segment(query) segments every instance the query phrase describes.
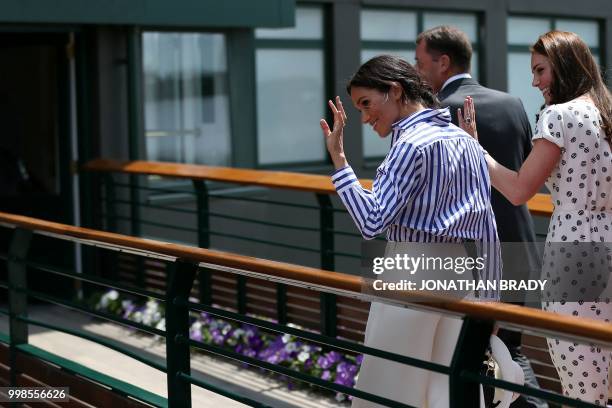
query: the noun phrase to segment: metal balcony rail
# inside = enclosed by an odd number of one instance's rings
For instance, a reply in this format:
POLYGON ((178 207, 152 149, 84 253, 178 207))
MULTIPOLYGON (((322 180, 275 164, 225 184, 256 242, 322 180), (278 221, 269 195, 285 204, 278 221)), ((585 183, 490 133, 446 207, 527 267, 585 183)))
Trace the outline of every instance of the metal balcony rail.
MULTIPOLYGON (((338 227, 342 217, 348 220, 349 215, 342 206, 334 205, 332 200, 336 192, 328 176, 278 171, 268 171, 161 162, 135 161, 128 162, 102 159, 96 159, 85 164, 82 168, 83 173, 98 178, 99 183, 91 183, 103 187, 99 195, 103 204, 100 213, 93 217, 99 223, 91 222, 85 226, 119 232, 120 221, 128 224, 131 235, 140 236, 144 227, 154 227, 197 236, 197 246, 209 249, 213 238, 231 239, 235 242, 249 242, 311 255, 318 254, 318 267, 328 270, 341 270, 340 260, 358 262, 360 258, 360 235, 351 229, 338 227), (264 188, 313 194, 317 199, 311 204, 279 201, 245 196, 228 195, 211 190, 210 184, 214 182, 253 186, 264 188), (274 210, 294 209, 286 223, 275 220, 258 220, 250 214, 229 214, 224 203, 247 202, 253 205, 265 204, 274 210), (246 227, 254 225, 268 227, 278 232, 264 238, 212 228, 212 221, 219 220, 239 222, 246 227), (179 208, 175 205, 163 205, 147 202, 146 194, 186 194, 193 198, 194 204, 191 208, 179 208), (180 188, 161 187, 147 180, 149 176, 187 180, 192 182, 180 188), (194 222, 181 223, 166 221, 182 215, 190 216, 194 222), (167 215, 152 220, 151 210, 167 215), (212 209, 211 200, 216 202, 217 211, 212 209), (350 250, 338 250, 349 246, 350 250)), ((320 314, 319 327, 311 326, 330 336, 338 335, 338 304, 335 296, 322 293, 319 300, 320 314)), ((549 195, 538 194, 528 203, 531 213, 535 216, 549 217, 552 212, 552 204, 549 195)), ((203 276, 199 283, 201 301, 209 304, 212 297, 212 279, 208 276, 203 276)), ((239 277, 237 282, 236 301, 239 311, 244 312, 248 293, 244 280, 239 277)), ((277 300, 287 299, 286 287, 279 283, 275 288, 277 300)), ((288 322, 287 311, 281 306, 274 317, 280 322, 288 322)), ((137 280, 144 283, 144 268, 140 268, 137 280)), ((365 188, 371 188, 372 180, 359 180, 365 188)), ((238 252, 234 247, 231 252, 238 252)))
POLYGON ((574 407, 596 407, 596 405, 574 400, 552 392, 488 378, 478 373, 490 333, 495 322, 502 326, 569 339, 612 346, 612 325, 600 322, 499 303, 475 303, 466 301, 413 303, 410 293, 399 293, 395 298, 377 298, 361 292, 362 278, 351 275, 267 260, 66 225, 12 214, 0 213, 0 226, 14 229, 9 251, 1 257, 8 261, 8 281, 1 285, 9 291, 9 309, 0 311, 10 317, 9 345, 11 358, 18 352, 27 353, 61 366, 68 364, 28 345, 28 323, 73 334, 102 344, 167 373, 168 400, 132 387, 128 388, 92 371, 69 364, 71 370, 155 406, 191 407, 190 386, 194 384, 251 406, 266 406, 260 401, 235 394, 190 375, 190 347, 203 350, 308 383, 391 407, 408 407, 403 404, 359 390, 330 382, 189 338, 189 311, 204 311, 220 317, 250 324, 269 330, 294 335, 332 348, 371 355, 449 375, 451 407, 478 407, 478 383, 488 384, 574 407), (216 269, 223 272, 321 291, 330 294, 349 296, 365 301, 381 301, 404 307, 422 308, 462 316, 464 322, 452 361, 449 367, 376 349, 357 343, 296 328, 190 301, 189 294, 199 267, 216 269), (88 273, 78 273, 32 262, 27 255, 33 233, 99 248, 128 252, 144 257, 157 259, 167 263, 167 290, 162 294, 155 294, 138 287, 110 282, 88 273), (166 310, 166 331, 156 329, 89 308, 80 304, 26 288, 27 269, 48 272, 143 296, 153 296, 164 301, 166 310), (28 296, 74 309, 163 337, 166 342, 166 359, 164 364, 158 364, 137 353, 127 351, 117 342, 102 339, 94 335, 41 322, 27 317, 28 296))

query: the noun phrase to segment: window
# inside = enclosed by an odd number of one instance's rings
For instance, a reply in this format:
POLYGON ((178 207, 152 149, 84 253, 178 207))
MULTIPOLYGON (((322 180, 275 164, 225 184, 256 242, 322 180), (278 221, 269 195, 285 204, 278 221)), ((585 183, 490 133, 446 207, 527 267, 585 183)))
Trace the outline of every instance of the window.
MULTIPOLYGON (((441 25, 453 25, 466 33, 472 42, 474 53, 472 59, 471 75, 478 80, 478 51, 479 43, 477 34, 478 22, 475 14, 464 13, 421 12, 392 9, 365 9, 361 11, 361 41, 362 45, 361 60, 365 62, 376 55, 386 54, 397 55, 414 65, 416 43, 415 43, 418 33, 430 28, 441 25)), ((369 159, 377 159, 386 155, 389 150, 390 138, 381 138, 373 131, 369 125, 363 125, 363 134, 364 158, 369 159)))
POLYGON ((257 130, 258 162, 261 166, 272 165, 323 162, 328 158, 322 137, 318 138, 320 131, 318 124, 320 119, 325 117, 326 104, 323 29, 323 10, 319 7, 297 7, 296 12, 296 27, 286 29, 256 29, 257 130))
POLYGON ((508 20, 508 87, 509 93, 520 98, 524 104, 532 129, 535 125, 535 117, 544 102, 541 92, 536 88, 532 87, 531 59, 530 46, 537 41, 539 36, 551 30, 556 29, 575 32, 590 46, 595 58, 599 62, 599 49, 600 44, 599 37, 599 24, 593 20, 582 20, 510 16, 508 20))
POLYGON ((153 160, 214 165, 229 165, 231 160, 230 129, 227 82, 226 46, 223 34, 191 33, 144 32, 143 39, 144 97, 145 101, 144 111, 147 160, 153 160))

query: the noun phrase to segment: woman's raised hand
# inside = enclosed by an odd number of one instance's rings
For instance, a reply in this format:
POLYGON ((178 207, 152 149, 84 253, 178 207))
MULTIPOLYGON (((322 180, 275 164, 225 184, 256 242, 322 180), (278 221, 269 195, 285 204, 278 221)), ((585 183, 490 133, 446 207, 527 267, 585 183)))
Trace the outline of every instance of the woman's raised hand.
POLYGON ((467 133, 469 134, 477 140, 478 140, 477 130, 476 125, 476 113, 473 100, 471 96, 469 96, 464 99, 463 112, 461 108, 458 108, 457 113, 459 126, 467 133))
POLYGON ((331 100, 328 101, 328 105, 332 111, 334 120, 332 131, 324 119, 319 120, 325 139, 327 148, 336 169, 344 167, 348 164, 344 155, 343 142, 343 129, 346 123, 347 117, 339 96, 336 96, 335 103, 331 100))

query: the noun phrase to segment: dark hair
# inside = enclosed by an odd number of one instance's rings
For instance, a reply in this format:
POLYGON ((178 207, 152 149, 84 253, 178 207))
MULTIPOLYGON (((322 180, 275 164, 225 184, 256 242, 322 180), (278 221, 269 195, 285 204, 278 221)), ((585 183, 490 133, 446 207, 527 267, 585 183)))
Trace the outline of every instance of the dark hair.
POLYGON ((549 88, 551 97, 551 104, 565 103, 586 94, 590 96, 600 113, 602 122, 602 129, 608 141, 612 147, 612 100, 610 92, 604 83, 601 72, 589 48, 579 36, 571 32, 557 31, 551 31, 540 36, 535 44, 531 47, 531 51, 547 57, 550 62, 552 70, 552 82, 549 88))
POLYGON ((430 85, 423 81, 414 67, 410 64, 401 58, 389 55, 381 55, 371 59, 362 65, 349 81, 346 87, 347 91, 350 95, 352 87, 361 87, 375 89, 381 92, 385 93, 389 92, 393 82, 398 83, 402 89, 402 101, 420 103, 428 108, 435 108, 439 107, 439 102, 430 85))
POLYGON ((468 72, 470 68, 472 53, 472 47, 470 41, 464 32, 452 26, 437 26, 420 33, 417 37, 416 44, 420 44, 421 41, 425 41, 426 51, 431 54, 444 55, 448 55, 450 60, 451 66, 458 68, 463 72, 468 72))

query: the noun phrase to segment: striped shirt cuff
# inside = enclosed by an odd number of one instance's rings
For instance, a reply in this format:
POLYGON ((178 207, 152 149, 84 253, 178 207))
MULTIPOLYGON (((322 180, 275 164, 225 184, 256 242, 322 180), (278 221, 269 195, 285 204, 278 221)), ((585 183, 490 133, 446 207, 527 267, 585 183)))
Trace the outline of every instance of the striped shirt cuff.
POLYGON ((351 185, 356 184, 360 185, 358 180, 353 170, 350 166, 347 166, 337 170, 331 175, 331 179, 337 192, 340 193, 345 190, 351 187, 351 185))

